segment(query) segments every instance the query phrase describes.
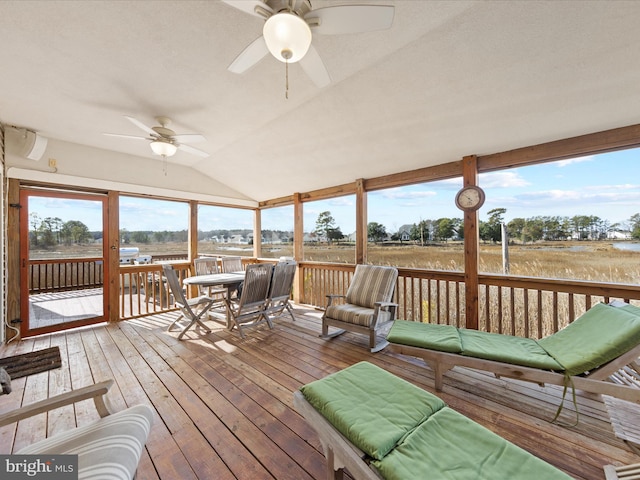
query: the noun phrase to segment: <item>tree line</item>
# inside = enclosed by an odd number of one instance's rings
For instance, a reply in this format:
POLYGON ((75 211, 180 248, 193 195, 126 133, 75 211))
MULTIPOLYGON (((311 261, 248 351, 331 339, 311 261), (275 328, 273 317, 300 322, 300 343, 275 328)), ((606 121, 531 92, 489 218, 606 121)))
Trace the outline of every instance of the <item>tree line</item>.
MULTIPOLYGON (((609 231, 616 230, 624 230, 629 232, 631 238, 640 240, 640 213, 632 215, 626 224, 611 224, 608 220, 592 215, 558 216, 535 216, 527 218, 514 218, 506 224, 509 239, 520 241, 524 243, 540 241, 555 241, 571 239, 582 240, 605 240, 609 231)), ((377 222, 370 222, 367 227, 369 240, 375 242, 408 240, 422 244, 433 241, 463 240, 464 236, 463 219, 443 217, 438 219, 426 219, 405 227, 396 232, 390 233, 385 226, 377 222)), ((481 240, 487 242, 498 242, 502 240, 502 229, 507 208, 496 208, 489 211, 487 221, 479 221, 479 235, 481 240)), ((321 235, 329 242, 342 240, 344 236, 328 210, 319 214, 316 224, 316 234, 321 235)))
POLYGON ((49 217, 41 219, 36 212, 32 212, 29 219, 30 225, 29 237, 30 236, 30 245, 47 247, 60 244, 80 244, 87 243, 96 239, 94 235, 84 223, 76 220, 72 220, 65 222, 57 217, 49 217))
MULTIPOLYGON (((558 216, 535 216, 527 218, 514 218, 506 224, 509 240, 517 240, 524 243, 540 241, 554 241, 571 239, 582 240, 601 240, 607 238, 607 232, 614 230, 623 230, 628 231, 632 239, 640 240, 640 213, 635 213, 624 224, 611 224, 608 220, 592 215, 558 216)), ((392 233, 388 232, 385 226, 377 222, 369 222, 367 226, 369 240, 377 243, 389 240, 402 242, 406 240, 421 244, 435 241, 464 240, 463 218, 442 217, 437 219, 425 219, 392 233)), ((30 245, 46 247, 61 244, 82 244, 102 239, 102 232, 93 232, 82 222, 77 220, 63 221, 57 217, 40 218, 36 212, 30 214, 30 245)), ((185 242, 189 239, 187 229, 176 231, 129 231, 123 228, 120 232, 120 243, 156 243, 185 242)), ((479 235, 481 240, 487 242, 499 242, 502 238, 502 227, 507 208, 497 208, 487 212, 488 220, 479 222, 479 235)), ((345 236, 329 210, 319 213, 316 223, 314 234, 329 242, 345 240, 345 236)), ((254 233, 249 229, 217 229, 198 232, 198 240, 228 239, 236 235, 248 236, 254 233)), ((273 234, 282 239, 290 240, 290 232, 266 230, 262 234, 273 234)))

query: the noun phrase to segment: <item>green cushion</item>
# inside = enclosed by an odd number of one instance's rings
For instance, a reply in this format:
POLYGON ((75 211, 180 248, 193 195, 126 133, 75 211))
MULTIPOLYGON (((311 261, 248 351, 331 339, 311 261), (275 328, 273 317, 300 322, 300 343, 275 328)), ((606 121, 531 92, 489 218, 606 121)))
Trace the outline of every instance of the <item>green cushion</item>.
POLYGON ((616 308, 620 308, 625 311, 629 313, 636 314, 634 315, 640 316, 640 307, 634 306, 635 305, 626 304, 626 305, 616 308))
POLYGON ((449 408, 445 407, 433 415, 404 439, 385 459, 372 461, 372 465, 377 469, 386 480, 427 479, 451 480, 506 479, 531 480, 566 480, 571 478, 559 470, 462 415, 449 408))
POLYGON ((387 340, 392 343, 418 347, 452 353, 459 353, 463 350, 457 328, 451 325, 431 324, 402 320, 396 320, 394 323, 387 336, 387 340))
POLYGON ((397 442, 434 412, 446 406, 441 399, 409 383, 378 367, 366 362, 361 362, 306 385, 300 389, 306 400, 338 430, 356 446, 372 458, 381 459, 394 448, 397 442))
POLYGON ((497 334, 467 329, 459 329, 462 346, 462 354, 466 356, 491 360, 512 364, 547 370, 561 371, 565 369, 540 346, 535 339, 497 334))
POLYGON ((624 307, 614 307, 601 303, 594 306, 573 322, 559 332, 538 341, 539 345, 564 366, 567 374, 574 375, 586 372, 611 361, 640 343, 640 316, 635 313, 631 313, 624 307))

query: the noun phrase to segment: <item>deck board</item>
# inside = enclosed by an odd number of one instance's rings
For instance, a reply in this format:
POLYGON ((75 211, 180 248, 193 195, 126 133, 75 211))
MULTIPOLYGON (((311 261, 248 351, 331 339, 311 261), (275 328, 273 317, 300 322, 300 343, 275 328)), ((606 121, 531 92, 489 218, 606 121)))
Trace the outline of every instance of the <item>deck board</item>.
MULTIPOLYGON (((165 332, 175 313, 166 313, 108 325, 100 325, 32 338, 0 348, 0 358, 56 345, 60 347, 63 367, 13 381, 13 394, 0 397, 1 412, 64 391, 111 378, 116 381, 107 398, 116 410, 139 403, 151 405, 157 416, 138 471, 137 479, 325 479, 325 460, 316 434, 292 408, 292 393, 302 385, 365 359, 433 393, 433 372, 419 360, 390 353, 369 354, 366 337, 349 333, 328 341, 317 338, 320 331, 319 311, 295 306, 296 322, 286 315, 276 320, 273 331, 264 326, 248 331, 246 340, 224 329, 217 321, 208 322, 213 331, 205 337, 192 330, 179 342, 176 332, 165 332)), ((453 408, 518 445, 580 479, 604 479, 602 465, 637 463, 637 458, 614 433, 601 396, 578 393, 579 425, 565 426, 550 423, 562 395, 560 388, 496 378, 484 372, 456 368, 445 375, 443 392, 437 394, 453 408)), ((69 408, 0 429, 0 453, 9 453, 45 435, 94 420, 98 416, 90 400, 69 408)), ((560 420, 570 425, 575 419, 575 407, 567 400, 560 420)))

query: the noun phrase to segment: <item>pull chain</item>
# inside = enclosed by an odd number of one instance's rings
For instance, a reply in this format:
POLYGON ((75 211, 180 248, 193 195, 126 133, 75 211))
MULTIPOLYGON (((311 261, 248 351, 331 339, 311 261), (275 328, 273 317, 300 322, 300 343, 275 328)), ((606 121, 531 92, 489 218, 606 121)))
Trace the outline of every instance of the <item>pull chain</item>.
POLYGON ((288 99, 289 84, 288 73, 288 61, 286 61, 285 64, 285 81, 286 85, 285 94, 285 98, 288 99))

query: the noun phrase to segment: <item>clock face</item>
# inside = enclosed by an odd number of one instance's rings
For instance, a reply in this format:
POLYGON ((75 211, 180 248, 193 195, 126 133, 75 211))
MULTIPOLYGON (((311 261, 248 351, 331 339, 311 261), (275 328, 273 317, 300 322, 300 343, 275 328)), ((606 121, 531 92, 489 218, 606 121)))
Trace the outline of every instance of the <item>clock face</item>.
POLYGON ((476 210, 480 208, 484 202, 485 198, 484 190, 476 186, 468 186, 462 188, 458 193, 456 197, 456 205, 463 210, 476 210))

